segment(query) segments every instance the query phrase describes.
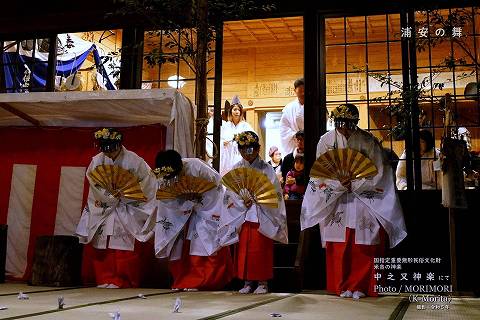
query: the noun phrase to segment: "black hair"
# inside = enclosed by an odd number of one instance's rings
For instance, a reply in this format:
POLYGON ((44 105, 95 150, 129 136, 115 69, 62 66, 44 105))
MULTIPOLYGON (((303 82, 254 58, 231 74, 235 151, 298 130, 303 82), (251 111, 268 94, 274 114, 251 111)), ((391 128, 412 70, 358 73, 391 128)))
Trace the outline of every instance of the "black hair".
POLYGON ((294 84, 294 88, 297 89, 297 87, 302 86, 304 86, 305 85, 304 78, 300 78, 296 80, 295 80, 294 84))
POLYGON ((175 170, 174 171, 173 173, 167 176, 168 178, 168 176, 172 177, 178 174, 183 168, 183 164, 181 155, 176 151, 174 150, 164 150, 166 151, 161 151, 156 155, 155 164, 156 168, 169 167, 170 167, 175 170))
POLYGON ((118 150, 121 146, 123 141, 123 135, 118 129, 112 128, 106 128, 110 133, 114 133, 114 132, 121 138, 119 139, 114 139, 106 138, 108 139, 100 138, 96 138, 95 141, 95 146, 100 149, 101 152, 114 152, 118 150))
POLYGON ((233 117, 233 108, 235 107, 239 107, 240 111, 240 118, 244 120, 245 120, 245 115, 244 108, 242 104, 231 104, 227 114, 227 116, 230 120, 230 117, 233 117))
POLYGON ((294 159, 294 163, 298 161, 298 162, 303 163, 305 163, 305 159, 303 155, 304 154, 297 154, 294 159))
POLYGON ((295 138, 301 138, 299 137, 303 138, 305 137, 304 130, 300 130, 295 133, 295 138))
POLYGON ((425 141, 426 145, 426 151, 429 151, 433 149, 434 147, 434 139, 432 133, 428 130, 420 130, 419 133, 419 138, 424 141, 425 141))

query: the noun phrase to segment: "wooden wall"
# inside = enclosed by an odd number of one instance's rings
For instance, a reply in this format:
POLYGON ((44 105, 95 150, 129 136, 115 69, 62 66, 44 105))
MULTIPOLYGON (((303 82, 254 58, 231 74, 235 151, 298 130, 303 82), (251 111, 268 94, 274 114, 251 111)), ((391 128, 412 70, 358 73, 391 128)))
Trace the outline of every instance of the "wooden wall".
MULTIPOLYGON (((289 102, 294 99, 293 82, 298 78, 303 76, 303 53, 302 17, 292 18, 288 20, 270 19, 234 22, 226 24, 223 54, 223 76, 222 103, 238 94, 247 112, 247 120, 258 132, 262 133, 261 121, 266 111, 279 111, 289 102), (269 39, 269 32, 278 36, 277 40, 269 39)), ((344 25, 343 18, 326 19, 326 44, 327 72, 350 72, 345 80, 345 74, 327 74, 327 108, 330 110, 346 100, 366 100, 375 97, 385 96, 387 87, 372 89, 372 78, 357 70, 366 68, 367 60, 369 71, 385 74, 387 69, 394 69, 393 73, 401 82, 401 53, 399 32, 400 24, 398 15, 389 15, 388 21, 389 27, 387 36, 385 15, 367 17, 368 33, 365 39, 365 22, 363 17, 349 17, 344 25), (386 41, 387 37, 398 42, 380 43, 358 44, 363 41, 386 41)), ((179 65, 172 63, 166 63, 161 66, 150 67, 144 62, 143 81, 153 81, 144 85, 144 89, 168 87, 167 83, 157 83, 157 79, 166 79, 170 76, 179 74, 186 79, 185 84, 180 90, 194 101, 195 92, 194 73, 185 62, 181 61, 179 65)), ((439 65, 450 52, 450 43, 446 42, 435 47, 431 52, 425 51, 417 54, 419 81, 430 72, 429 65, 439 65)), ((382 109, 386 104, 367 107, 367 103, 355 103, 359 106, 361 116, 360 127, 380 129, 387 123, 387 117, 382 109)), ((459 118, 469 120, 459 125, 478 125, 478 117, 466 116, 479 108, 471 102, 472 107, 466 108, 462 106, 459 118)), ((452 86, 433 92, 436 100, 447 93, 461 95, 466 83, 456 83, 456 92, 452 86)), ((430 104, 426 109, 430 121, 437 126, 442 122, 438 109, 433 117, 430 104)), ((480 150, 480 131, 472 129, 474 150, 480 150)), ((373 133, 387 146, 391 145, 386 131, 373 133)), ((392 145, 395 152, 400 155, 403 151, 405 144, 401 141, 393 141, 392 145)), ((213 80, 208 81, 208 94, 209 104, 213 104, 213 80)), ((470 45, 480 48, 480 35, 468 41, 470 45)), ((209 77, 214 78, 214 60, 209 61, 209 77)), ((462 57, 462 51, 455 45, 453 51, 456 58, 462 57)), ((441 130, 436 130, 437 148, 440 144, 441 130)), ((456 76, 447 72, 438 81, 456 76)), ((466 68, 457 68, 456 75, 470 69, 466 68)))
MULTIPOLYGON (((276 107, 281 108, 295 97, 293 90, 293 82, 298 78, 303 77, 303 40, 294 42, 266 43, 247 43, 243 45, 225 45, 223 59, 223 82, 222 99, 230 100, 235 95, 239 95, 243 105, 247 107, 276 107)), ((177 74, 177 66, 173 63, 168 63, 161 66, 152 68, 145 65, 143 76, 144 80, 151 79, 166 79, 170 76, 177 74)), ((185 62, 180 62, 179 73, 183 78, 194 79, 194 74, 185 62)), ((187 81, 181 91, 189 97, 193 99, 195 89, 193 81, 187 81)), ((208 103, 213 104, 213 81, 209 81, 208 103)), ((153 82, 152 87, 166 87, 165 83, 159 85, 153 82)), ((213 67, 208 77, 214 77, 213 67)))

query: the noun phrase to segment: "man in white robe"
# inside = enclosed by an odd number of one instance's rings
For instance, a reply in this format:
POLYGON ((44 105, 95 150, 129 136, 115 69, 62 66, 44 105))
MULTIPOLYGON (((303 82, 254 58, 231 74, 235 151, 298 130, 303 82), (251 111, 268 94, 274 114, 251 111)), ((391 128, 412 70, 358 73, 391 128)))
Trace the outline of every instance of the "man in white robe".
POLYGON ((273 240, 288 244, 288 239, 285 204, 283 199, 281 187, 277 176, 271 166, 259 157, 259 151, 260 147, 258 137, 253 131, 246 131, 237 136, 250 135, 256 141, 249 144, 239 145, 243 159, 234 165, 233 169, 243 167, 255 169, 266 175, 275 187, 279 203, 278 208, 272 208, 252 202, 244 202, 241 197, 232 191, 226 190, 224 198, 224 205, 218 233, 220 244, 224 247, 238 242, 234 263, 237 277, 245 281, 244 288, 240 289, 240 293, 252 293, 253 281, 258 281, 258 285, 254 293, 261 294, 268 292, 267 280, 273 277, 273 240))
POLYGON ((145 223, 155 209, 156 180, 149 166, 141 157, 122 146, 122 134, 113 128, 105 128, 95 133, 96 142, 102 152, 94 156, 85 174, 90 184, 87 204, 83 211, 82 215, 76 230, 76 234, 79 238, 80 243, 91 243, 96 250, 94 256, 94 264, 96 280, 99 287, 105 288, 134 287, 139 287, 140 270, 132 268, 123 268, 127 264, 140 266, 140 255, 135 251, 135 239, 144 242, 149 238, 142 231, 145 223), (147 200, 141 201, 128 199, 122 196, 114 197, 111 193, 99 186, 91 179, 90 174, 97 166, 104 165, 115 165, 127 170, 139 179, 140 185, 147 200))
POLYGON ((352 103, 338 106, 332 113, 337 129, 324 133, 317 145, 317 157, 332 149, 350 148, 360 152, 374 162, 378 172, 374 177, 341 182, 323 178, 311 178, 302 204, 301 225, 302 230, 319 224, 323 245, 326 249, 327 259, 327 289, 343 297, 351 297, 358 299, 367 295, 374 296, 373 257, 383 255, 384 237, 388 236, 390 247, 394 247, 404 239, 407 235, 402 212, 395 190, 391 166, 387 162, 382 147, 376 138, 369 133, 357 127, 359 116, 358 109, 352 103))
POLYGON ((233 272, 231 258, 228 248, 220 249, 217 239, 217 231, 221 213, 224 188, 220 181, 220 175, 202 160, 195 158, 182 158, 175 150, 168 150, 158 153, 156 160, 157 170, 162 177, 159 181, 159 185, 173 183, 178 177, 186 175, 201 178, 215 183, 218 186, 202 194, 201 199, 194 199, 180 198, 169 200, 157 200, 158 207, 155 230, 155 253, 158 258, 166 258, 170 260, 169 267, 174 279, 173 288, 180 289, 220 290, 231 280, 233 272), (168 168, 168 172, 161 168, 168 168))
POLYGON ((295 100, 287 104, 282 111, 282 116, 280 122, 280 133, 282 154, 288 154, 294 151, 296 146, 295 141, 295 134, 300 130, 304 130, 304 80, 303 78, 297 79, 294 83, 295 92, 297 96, 295 100))

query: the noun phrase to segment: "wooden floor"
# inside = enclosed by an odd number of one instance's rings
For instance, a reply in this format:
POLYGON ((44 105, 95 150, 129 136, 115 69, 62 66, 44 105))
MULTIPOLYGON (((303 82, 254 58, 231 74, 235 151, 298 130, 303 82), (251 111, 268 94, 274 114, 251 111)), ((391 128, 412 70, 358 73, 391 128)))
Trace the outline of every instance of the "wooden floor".
POLYGON ((275 293, 264 295, 241 295, 235 292, 175 292, 164 289, 117 289, 33 287, 22 284, 8 284, 0 284, 0 307, 7 307, 0 311, 0 319, 26 319, 45 320, 49 319, 76 320, 84 319, 91 320, 111 319, 110 313, 119 312, 122 320, 137 319, 148 320, 167 319, 271 319, 276 313, 283 319, 313 319, 317 320, 366 319, 372 320, 381 319, 433 319, 480 319, 480 298, 453 298, 448 310, 432 310, 432 304, 424 304, 426 310, 418 310, 419 303, 410 303, 407 296, 384 296, 377 298, 367 298, 356 301, 325 294, 321 292, 284 293, 275 293), (183 302, 179 313, 172 313, 175 302, 178 297, 183 302), (65 306, 63 310, 58 310, 58 299, 60 295, 64 297, 65 306), (18 300, 18 292, 27 293, 29 300, 18 300), (145 299, 139 298, 140 293, 145 299))

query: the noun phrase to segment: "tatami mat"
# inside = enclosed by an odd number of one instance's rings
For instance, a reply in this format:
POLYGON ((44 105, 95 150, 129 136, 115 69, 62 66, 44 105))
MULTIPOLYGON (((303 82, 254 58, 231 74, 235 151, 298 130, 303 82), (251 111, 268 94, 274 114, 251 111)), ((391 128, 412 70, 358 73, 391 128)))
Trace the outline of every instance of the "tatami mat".
POLYGON ((240 308, 261 301, 269 300, 279 295, 273 294, 259 296, 249 295, 241 295, 237 293, 221 292, 191 292, 187 293, 178 293, 149 297, 146 299, 138 299, 90 306, 81 308, 46 314, 28 318, 38 320, 59 320, 102 319, 109 320, 108 313, 119 311, 122 320, 128 320, 183 319, 198 319, 208 317, 229 310, 240 308), (177 296, 182 300, 182 306, 179 313, 172 313, 177 296))
MULTIPOLYGON (((0 306, 5 306, 9 309, 4 310, 0 310, 0 319, 31 314, 46 312, 58 309, 58 297, 63 295, 66 308, 98 303, 112 300, 134 298, 140 293, 147 295, 152 294, 168 293, 171 290, 161 289, 108 289, 86 288, 79 288, 66 290, 28 293, 29 300, 19 300, 16 295, 0 296, 0 306)), ((0 287, 0 292, 3 292, 5 284, 0 287)), ((21 290, 24 292, 33 291, 31 290, 21 290)), ((13 290, 8 289, 8 293, 13 290)))
POLYGON ((407 296, 385 296, 377 298, 365 298, 358 301, 351 299, 343 299, 320 291, 297 294, 287 294, 275 293, 264 295, 242 295, 235 292, 175 292, 165 289, 116 289, 74 288, 62 290, 49 287, 35 287, 19 284, 0 284, 0 306, 7 306, 7 310, 0 310, 0 319, 71 320, 110 320, 109 313, 120 312, 121 320, 194 319, 210 320, 223 319, 253 320, 272 319, 274 313, 282 319, 309 320, 361 320, 365 319, 372 320, 439 320, 480 320, 480 299, 468 298, 453 298, 448 310, 433 310, 430 304, 425 304, 425 310, 419 310, 418 303, 408 303, 407 296), (176 298, 181 298, 182 305, 179 313, 172 313, 176 298), (66 304, 64 310, 57 310, 59 296, 63 296, 66 304), (20 291, 29 293, 29 300, 18 300, 17 295, 20 291), (139 293, 145 295, 146 299, 137 298, 139 293))
POLYGON ((72 289, 70 288, 55 287, 37 286, 31 286, 25 283, 0 283, 0 297, 11 294, 17 294, 20 292, 36 292, 55 291, 59 291, 67 289, 72 289))

